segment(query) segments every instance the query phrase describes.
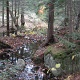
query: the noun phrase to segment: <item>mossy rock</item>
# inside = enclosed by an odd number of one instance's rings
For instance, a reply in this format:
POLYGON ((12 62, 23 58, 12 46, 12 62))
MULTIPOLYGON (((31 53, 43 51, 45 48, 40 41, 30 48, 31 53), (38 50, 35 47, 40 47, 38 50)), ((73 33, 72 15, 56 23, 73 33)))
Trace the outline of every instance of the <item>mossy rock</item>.
POLYGON ((50 47, 49 45, 46 49, 45 54, 51 53, 52 55, 55 54, 60 53, 66 50, 62 48, 60 48, 54 47, 52 44, 50 47))
MULTIPOLYGON (((75 72, 75 67, 76 65, 78 70, 80 66, 79 62, 80 64, 79 58, 80 60, 80 50, 79 52, 80 48, 79 46, 74 49, 68 48, 66 49, 54 47, 52 44, 51 46, 49 46, 47 47, 45 52, 44 57, 48 55, 48 54, 52 54, 50 55, 52 56, 54 61, 55 61, 56 64, 59 63, 61 64, 61 68, 62 72, 61 70, 60 74, 56 74, 60 71, 57 71, 57 70, 52 73, 56 75, 54 76, 58 75, 63 74, 63 70, 65 73, 69 72, 70 73, 74 70, 75 72), (73 69, 72 67, 73 65, 73 69), (73 64, 72 65, 72 63, 73 63, 73 64), (76 63, 76 64, 75 65, 75 63, 76 63)), ((46 63, 48 63, 49 63, 49 64, 46 65, 47 64, 45 64, 47 67, 52 68, 51 65, 50 67, 50 62, 53 67, 54 68, 56 68, 52 65, 54 64, 49 60, 48 60, 48 56, 46 59, 45 57, 45 61, 47 61, 46 63)), ((49 59, 51 58, 50 56, 49 59)))
POLYGON ((71 50, 67 50, 63 51, 53 55, 54 57, 54 59, 64 59, 69 56, 72 55, 73 51, 71 50))
POLYGON ((45 52, 44 55, 51 54, 52 55, 54 59, 64 59, 68 57, 70 57, 76 53, 76 51, 69 49, 58 48, 53 46, 52 44, 51 46, 49 46, 47 47, 45 52))

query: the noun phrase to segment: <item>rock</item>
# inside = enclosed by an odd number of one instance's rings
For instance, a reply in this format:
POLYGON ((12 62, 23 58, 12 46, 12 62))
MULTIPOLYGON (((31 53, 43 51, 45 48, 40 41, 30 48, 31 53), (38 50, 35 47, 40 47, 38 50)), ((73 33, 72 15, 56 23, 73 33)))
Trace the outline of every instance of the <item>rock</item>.
POLYGON ((16 64, 16 68, 22 70, 24 69, 25 65, 25 61, 22 59, 18 59, 17 63, 16 64))
POLYGON ((54 67, 55 65, 56 64, 54 59, 53 58, 51 54, 48 54, 44 56, 44 62, 47 67, 50 68, 54 67))
POLYGON ((51 54, 48 54, 44 56, 44 62, 45 66, 49 68, 52 72, 54 76, 57 76, 61 74, 61 68, 59 67, 60 68, 56 68, 56 62, 52 56, 51 54))

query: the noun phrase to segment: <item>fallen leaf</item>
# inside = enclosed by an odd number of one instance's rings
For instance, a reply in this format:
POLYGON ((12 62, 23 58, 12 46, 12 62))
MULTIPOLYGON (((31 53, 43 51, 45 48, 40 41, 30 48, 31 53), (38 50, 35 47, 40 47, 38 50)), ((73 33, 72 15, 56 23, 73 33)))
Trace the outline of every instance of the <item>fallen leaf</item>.
POLYGON ((55 65, 56 68, 60 68, 61 64, 60 63, 58 64, 55 65))

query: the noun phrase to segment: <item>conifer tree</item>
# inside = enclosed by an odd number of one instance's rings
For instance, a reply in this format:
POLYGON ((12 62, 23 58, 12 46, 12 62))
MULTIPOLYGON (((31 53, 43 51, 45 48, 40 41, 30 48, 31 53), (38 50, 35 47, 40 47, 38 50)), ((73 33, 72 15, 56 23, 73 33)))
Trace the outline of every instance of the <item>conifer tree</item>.
POLYGON ((7 36, 9 36, 9 0, 6 1, 6 6, 7 18, 7 36))
POLYGON ((4 0, 2 2, 2 28, 4 25, 4 0))

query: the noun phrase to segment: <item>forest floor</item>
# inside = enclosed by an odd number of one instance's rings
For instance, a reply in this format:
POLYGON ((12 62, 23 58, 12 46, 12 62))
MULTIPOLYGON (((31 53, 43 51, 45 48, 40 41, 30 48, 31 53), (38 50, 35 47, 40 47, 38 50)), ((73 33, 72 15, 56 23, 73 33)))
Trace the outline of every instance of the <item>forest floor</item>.
MULTIPOLYGON (((44 42, 42 41, 46 40, 46 36, 42 35, 35 34, 34 32, 30 32, 30 34, 26 34, 24 33, 20 34, 17 36, 16 36, 13 34, 9 37, 4 36, 6 37, 0 37, 0 42, 2 42, 6 44, 11 46, 11 48, 10 49, 14 51, 16 51, 16 49, 17 49, 22 46, 22 45, 26 43, 29 43, 34 42, 32 43, 37 42, 44 42)), ((66 75, 63 77, 59 77, 59 79, 57 78, 56 80, 80 80, 80 73, 76 73, 74 74, 66 75)), ((63 51, 65 46, 61 43, 55 43, 57 44, 52 44, 51 47, 53 51, 53 52, 57 53, 59 53, 57 52, 62 50, 63 51)), ((45 51, 47 51, 45 50, 49 48, 46 47, 42 47, 44 48, 40 47, 36 52, 34 56, 35 58, 39 56, 39 57, 43 56, 45 51)), ((62 30, 59 34, 62 38, 65 33, 64 29, 62 33, 62 30)), ((0 49, 0 53, 1 53, 6 49, 0 49)), ((49 46, 48 45, 48 47, 49 47, 49 46)))
MULTIPOLYGON (((3 42, 4 44, 9 45, 11 47, 11 49, 13 49, 15 51, 17 48, 21 47, 23 44, 30 43, 30 42, 35 42, 35 41, 38 42, 38 41, 42 41, 45 38, 45 36, 38 36, 37 34, 33 34, 33 35, 26 35, 26 36, 24 36, 25 34, 22 37, 21 35, 18 35, 16 36, 13 34, 12 36, 9 37, 5 36, 5 37, 0 37, 0 42, 3 42)), ((1 50, 1 49, 0 49, 1 50)), ((3 50, 3 49, 2 50, 3 50)), ((1 52, 2 52, 2 51, 1 52)))

